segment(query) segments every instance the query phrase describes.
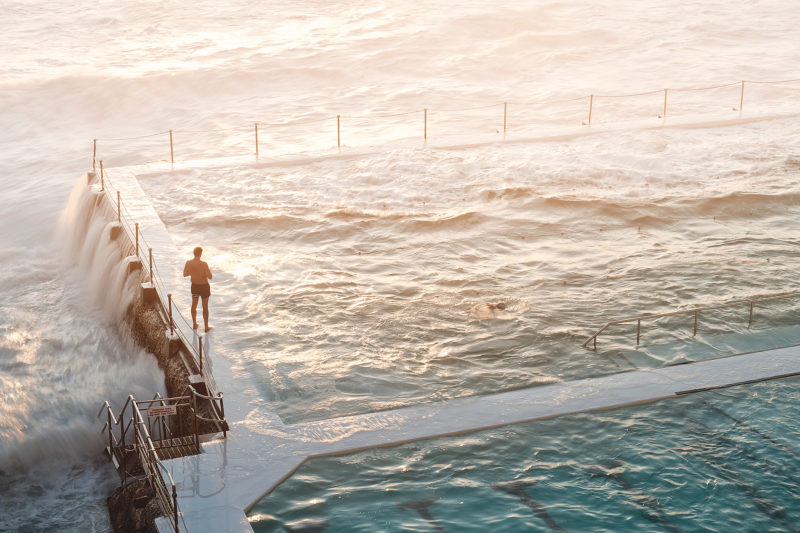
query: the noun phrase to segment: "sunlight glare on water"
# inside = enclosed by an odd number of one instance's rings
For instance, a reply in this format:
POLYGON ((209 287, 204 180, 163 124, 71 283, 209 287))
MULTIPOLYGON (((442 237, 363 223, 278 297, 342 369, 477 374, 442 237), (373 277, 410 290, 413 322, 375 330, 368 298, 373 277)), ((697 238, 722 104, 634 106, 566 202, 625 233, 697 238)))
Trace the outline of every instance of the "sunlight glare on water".
MULTIPOLYGON (((440 150, 437 146, 502 140, 503 102, 508 103, 508 140, 587 131, 588 95, 727 85, 709 92, 670 93, 668 121, 698 115, 718 121, 786 112, 799 93, 797 84, 748 85, 741 110, 739 80, 783 80, 799 77, 798 14, 783 2, 689 2, 678 6, 655 2, 333 2, 183 2, 8 0, 0 18, 0 218, 0 263, 4 272, 0 347, 2 487, 0 529, 108 530, 103 520, 75 521, 61 497, 101 517, 103 467, 85 454, 99 404, 114 393, 121 375, 140 392, 158 389, 159 371, 127 347, 96 298, 97 280, 87 279, 88 263, 57 255, 64 243, 55 228, 78 175, 90 168, 94 138, 107 168, 170 159, 168 130, 173 130, 177 168, 170 175, 141 178, 182 250, 202 242, 218 275, 213 306, 224 337, 219 350, 232 359, 238 376, 255 377, 261 395, 288 420, 305 420, 522 386, 639 366, 644 367, 741 348, 743 328, 710 328, 685 348, 683 334, 649 333, 664 346, 627 352, 624 335, 594 355, 577 348, 591 329, 610 316, 788 291, 795 280, 797 129, 793 118, 722 129, 642 131, 639 122, 661 126, 662 94, 626 100, 596 99, 595 122, 630 126, 627 130, 557 142, 440 150), (180 172, 181 160, 253 154, 253 125, 260 123, 261 161, 303 159, 299 165, 180 172), (518 310, 510 321, 470 319, 473 306, 502 301, 518 310), (38 468, 6 457, 41 457, 56 450, 64 468, 38 468), (42 427, 67 427, 43 447, 42 427), (342 153, 337 149, 336 115, 341 115, 342 153), (426 107, 429 145, 421 139, 426 107)), ((767 344, 792 340, 792 309, 779 307, 769 318, 783 333, 758 337, 767 344)))

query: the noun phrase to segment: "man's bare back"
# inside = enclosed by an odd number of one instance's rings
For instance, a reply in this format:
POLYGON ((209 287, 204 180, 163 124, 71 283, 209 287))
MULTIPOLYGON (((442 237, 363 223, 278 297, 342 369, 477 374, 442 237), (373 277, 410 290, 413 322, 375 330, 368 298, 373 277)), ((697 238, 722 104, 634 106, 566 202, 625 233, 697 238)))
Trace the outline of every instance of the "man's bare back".
POLYGON ((209 280, 213 278, 207 263, 198 258, 194 258, 187 261, 186 262, 184 270, 184 277, 191 276, 191 282, 194 284, 208 284, 209 280))
POLYGON ((198 300, 202 298, 203 308, 203 315, 206 333, 212 329, 207 322, 209 317, 208 302, 210 295, 210 286, 209 281, 213 277, 207 263, 201 260, 202 251, 202 247, 197 247, 193 250, 194 258, 186 261, 183 277, 191 276, 191 288, 192 302, 191 313, 194 329, 198 328, 196 312, 198 300))

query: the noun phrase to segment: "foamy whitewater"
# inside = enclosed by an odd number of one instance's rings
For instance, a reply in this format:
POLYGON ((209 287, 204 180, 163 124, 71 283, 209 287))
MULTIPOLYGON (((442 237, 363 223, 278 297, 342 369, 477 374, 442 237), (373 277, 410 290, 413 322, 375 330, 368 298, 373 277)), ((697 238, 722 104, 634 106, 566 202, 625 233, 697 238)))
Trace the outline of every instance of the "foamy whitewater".
MULTIPOLYGON (((176 130, 176 159, 252 154, 252 123, 261 122, 261 162, 299 160, 298 164, 153 174, 141 180, 181 250, 203 243, 217 280, 213 312, 220 329, 218 349, 259 386, 258 394, 287 421, 315 419, 615 371, 628 365, 651 366, 742 348, 736 335, 681 348, 626 353, 620 336, 600 357, 579 348, 586 336, 609 319, 796 290, 800 148, 797 114, 800 86, 749 87, 741 117, 783 116, 769 121, 702 129, 658 129, 663 98, 597 101, 591 135, 585 136, 588 100, 539 105, 596 94, 620 94, 800 77, 799 15, 783 2, 686 2, 677 7, 656 1, 335 3, 325 2, 112 2, 5 1, 0 26, 0 174, 2 178, 0 252, 0 530, 109 531, 104 498, 118 483, 103 457, 96 413, 105 399, 121 402, 129 392, 146 397, 164 386, 153 359, 132 345, 116 323, 129 290, 102 222, 81 218, 68 200, 80 173, 90 169, 93 138, 107 167, 169 159, 168 130, 176 130), (502 140, 502 102, 509 102, 509 140, 564 134, 560 141, 442 147, 502 140), (503 301, 510 306, 501 320, 486 316, 486 304, 503 301), (428 146, 422 143, 422 109, 429 108, 428 146), (342 152, 336 149, 336 115, 342 115, 342 152)), ((671 95, 668 120, 718 122, 740 118, 738 85, 706 92, 671 95)), ((772 335, 758 324, 765 344, 797 342, 791 329, 772 335)), ((792 326, 791 315, 776 313, 774 326, 792 326)), ((661 344, 685 338, 662 332, 661 344)))

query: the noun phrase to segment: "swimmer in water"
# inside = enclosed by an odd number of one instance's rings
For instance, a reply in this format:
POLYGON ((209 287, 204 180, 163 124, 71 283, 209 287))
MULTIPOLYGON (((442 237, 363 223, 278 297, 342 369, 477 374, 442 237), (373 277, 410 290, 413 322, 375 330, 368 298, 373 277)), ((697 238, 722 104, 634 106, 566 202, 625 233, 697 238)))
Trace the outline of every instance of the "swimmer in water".
POLYGON ((506 304, 502 302, 495 304, 486 304, 489 309, 494 311, 496 309, 501 310, 505 310, 506 308, 506 304))

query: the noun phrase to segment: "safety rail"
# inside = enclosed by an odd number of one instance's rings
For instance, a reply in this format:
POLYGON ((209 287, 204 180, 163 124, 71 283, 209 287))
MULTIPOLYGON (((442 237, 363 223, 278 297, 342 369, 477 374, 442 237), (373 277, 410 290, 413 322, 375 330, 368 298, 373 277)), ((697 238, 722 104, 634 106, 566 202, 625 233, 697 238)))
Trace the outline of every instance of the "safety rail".
POLYGON ((597 348, 597 337, 611 326, 622 324, 637 323, 637 336, 636 345, 639 346, 641 334, 641 321, 672 316, 688 314, 694 314, 694 325, 693 336, 696 335, 698 327, 698 317, 700 312, 727 308, 745 305, 749 305, 749 315, 748 328, 753 324, 754 304, 765 302, 800 297, 800 293, 789 293, 791 294, 778 295, 769 297, 746 300, 711 306, 707 306, 684 310, 658 314, 648 315, 644 315, 632 318, 608 322, 582 344, 584 348, 592 341, 594 352, 597 348))
POLYGON ((185 390, 190 391, 195 411, 195 418, 200 421, 207 422, 213 424, 219 425, 223 434, 223 438, 227 437, 227 432, 228 428, 225 420, 224 409, 224 398, 222 392, 218 392, 216 396, 206 395, 196 391, 192 385, 188 385, 185 390), (215 417, 213 418, 207 418, 200 415, 196 403, 198 399, 207 401, 210 408, 215 417))
POLYGON ((114 415, 113 410, 108 401, 104 402, 97 416, 102 416, 104 409, 107 414, 107 421, 101 431, 108 431, 109 447, 108 451, 110 458, 116 457, 122 468, 123 481, 129 477, 124 461, 127 453, 135 452, 148 482, 155 494, 162 512, 171 519, 169 523, 175 533, 180 532, 180 524, 183 523, 183 530, 188 531, 179 509, 177 499, 177 487, 170 473, 158 457, 155 444, 151 436, 149 415, 146 424, 138 404, 161 403, 172 399, 156 398, 150 401, 138 401, 130 394, 120 412, 119 418, 114 415), (129 446, 126 442, 126 434, 133 428, 133 441, 129 446), (127 425, 125 421, 125 411, 131 409, 127 425), (114 426, 120 427, 119 439, 114 433, 114 426))
POLYGON ((194 364, 205 382, 210 396, 219 396, 217 385, 210 368, 210 359, 204 356, 202 345, 202 339, 198 339, 197 347, 183 332, 180 328, 176 328, 174 321, 175 317, 182 320, 187 329, 192 330, 192 326, 178 308, 172 306, 172 296, 167 290, 159 273, 157 264, 153 258, 152 249, 139 227, 125 207, 119 189, 115 187, 103 165, 100 160, 100 191, 105 194, 111 207, 116 207, 117 222, 122 226, 131 243, 132 248, 131 252, 142 262, 142 268, 144 279, 148 280, 156 291, 158 301, 164 315, 167 319, 171 335, 177 335, 191 356, 194 364), (142 257, 143 250, 141 243, 148 249, 146 265, 142 257), (110 194, 114 188, 115 195, 110 194))
POLYGON ((401 112, 350 114, 339 114, 313 119, 287 119, 269 122, 252 122, 239 126, 209 129, 171 129, 149 134, 117 138, 96 138, 92 140, 92 168, 96 170, 98 142, 115 142, 134 141, 169 135, 169 162, 175 164, 174 134, 229 133, 238 131, 240 135, 252 136, 250 141, 254 155, 259 156, 259 131, 263 135, 265 126, 273 130, 316 124, 335 123, 336 131, 336 147, 342 148, 342 127, 343 119, 366 121, 416 115, 422 139, 427 140, 429 136, 429 117, 435 111, 439 113, 461 113, 502 107, 502 127, 500 111, 489 119, 492 133, 508 134, 510 119, 514 118, 508 108, 520 108, 517 127, 525 124, 525 120, 536 122, 535 117, 541 117, 542 112, 534 112, 529 118, 524 110, 528 108, 540 109, 565 104, 575 107, 574 113, 582 126, 590 126, 597 121, 598 101, 615 101, 646 97, 650 99, 639 105, 641 112, 635 115, 640 118, 654 117, 663 120, 676 115, 670 108, 671 98, 676 94, 723 90, 730 88, 738 88, 736 95, 727 95, 725 103, 719 103, 719 108, 742 112, 745 102, 745 88, 747 84, 754 86, 774 86, 796 90, 800 86, 786 85, 800 82, 800 78, 780 80, 743 80, 700 87, 662 88, 617 94, 603 94, 593 93, 576 97, 496 102, 488 105, 468 106, 461 108, 440 108, 426 107, 401 112))

